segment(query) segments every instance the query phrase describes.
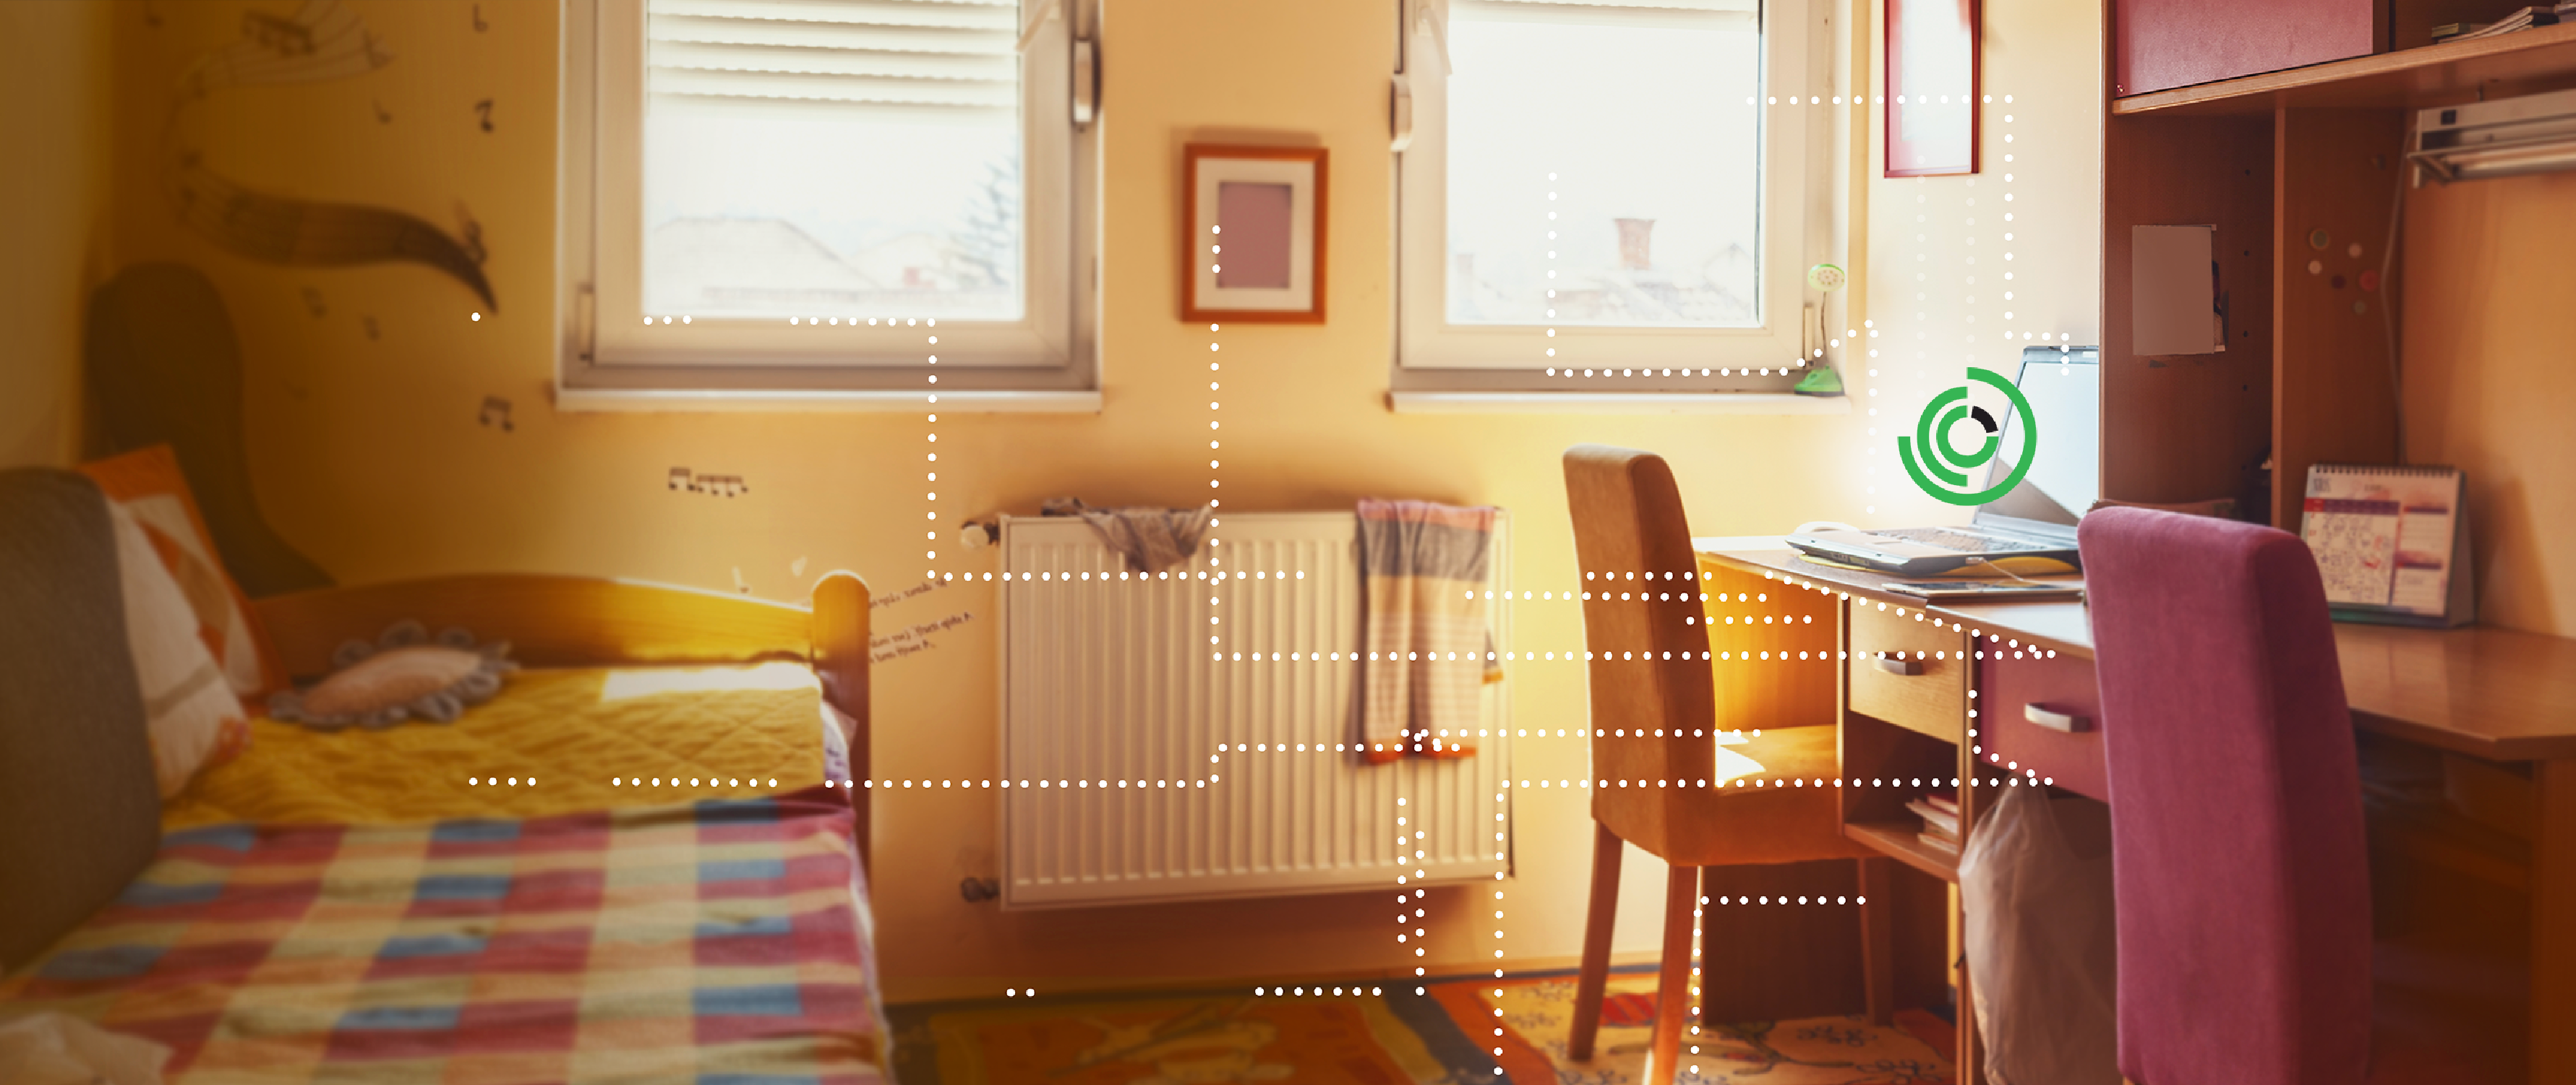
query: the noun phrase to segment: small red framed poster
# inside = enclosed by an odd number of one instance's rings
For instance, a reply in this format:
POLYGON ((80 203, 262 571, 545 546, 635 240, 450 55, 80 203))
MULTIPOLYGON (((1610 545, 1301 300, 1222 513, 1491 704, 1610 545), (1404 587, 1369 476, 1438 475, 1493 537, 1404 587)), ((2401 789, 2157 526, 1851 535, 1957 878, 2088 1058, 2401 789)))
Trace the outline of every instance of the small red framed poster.
POLYGON ((1884 177, 1974 174, 1979 170, 1979 98, 1981 94, 1980 0, 1884 0, 1883 23, 1886 29, 1884 94, 1885 128, 1884 177))
POLYGON ((1185 148, 1181 272, 1183 320, 1322 324, 1325 320, 1326 194, 1328 152, 1318 147, 1222 146, 1191 144, 1185 148))

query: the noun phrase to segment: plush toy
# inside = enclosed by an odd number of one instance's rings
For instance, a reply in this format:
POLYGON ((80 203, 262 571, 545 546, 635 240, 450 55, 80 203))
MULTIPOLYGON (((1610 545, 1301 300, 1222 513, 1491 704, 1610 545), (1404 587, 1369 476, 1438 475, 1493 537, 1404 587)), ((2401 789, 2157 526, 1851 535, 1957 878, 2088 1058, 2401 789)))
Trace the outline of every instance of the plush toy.
POLYGON ((375 642, 349 641, 333 654, 334 673, 304 691, 282 691, 271 696, 268 707, 271 717, 329 731, 354 726, 380 730, 413 718, 450 723, 468 706, 487 700, 500 690, 504 675, 516 669, 506 641, 479 645, 467 631, 450 628, 433 640, 419 621, 402 621, 388 628, 375 642))

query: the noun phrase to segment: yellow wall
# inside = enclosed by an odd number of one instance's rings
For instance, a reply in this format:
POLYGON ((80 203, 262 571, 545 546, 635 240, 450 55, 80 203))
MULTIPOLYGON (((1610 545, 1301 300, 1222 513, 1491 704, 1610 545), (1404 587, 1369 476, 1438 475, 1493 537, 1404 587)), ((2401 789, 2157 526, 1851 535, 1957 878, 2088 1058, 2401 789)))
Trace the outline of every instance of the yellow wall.
MULTIPOLYGON (((139 5, 118 7, 120 258, 186 260, 205 268, 223 291, 243 340, 254 474, 274 526, 345 583, 463 570, 539 570, 618 575, 732 589, 735 570, 759 596, 797 600, 820 571, 847 566, 889 591, 919 580, 925 422, 920 416, 560 414, 549 409, 554 51, 552 4, 483 0, 488 32, 471 28, 467 3, 352 3, 397 60, 357 81, 224 93, 196 107, 209 163, 248 184, 315 198, 385 204, 446 223, 460 200, 483 225, 500 310, 475 323, 463 288, 414 266, 294 271, 247 264, 178 229, 153 182, 171 80, 191 57, 236 35, 239 4, 159 5, 165 25, 146 27, 139 5), (670 466, 745 476, 753 492, 730 501, 667 491, 670 466), (514 434, 476 424, 486 394, 516 402, 514 434), (480 132, 471 105, 494 98, 495 132, 480 132), (318 289, 328 311, 314 316, 298 293, 318 289)), ((1223 493, 1227 510, 1340 508, 1365 495, 1501 504, 1516 515, 1514 583, 1561 592, 1577 583, 1557 457, 1571 443, 1606 440, 1659 451, 1676 464, 1696 532, 1774 533, 1810 517, 1890 524, 1948 514, 1943 505, 1865 494, 1864 463, 1892 461, 1892 438, 1869 438, 1866 417, 1397 416, 1386 411, 1391 170, 1385 128, 1389 13, 1385 0, 1109 0, 1105 18, 1105 410, 1097 416, 943 416, 938 423, 943 521, 1075 493, 1096 504, 1191 504, 1206 492, 1206 331, 1174 315, 1177 152, 1194 133, 1218 129, 1306 133, 1333 151, 1330 324, 1225 329, 1223 493)), ((899 998, 980 993, 1015 983, 1065 988, 1092 979, 1410 972, 1378 896, 1008 915, 957 898, 960 876, 996 874, 990 793, 880 792, 877 906, 888 986, 899 998)), ((988 588, 957 586, 878 612, 891 625, 971 610, 978 618, 878 671, 878 775, 975 781, 996 766, 994 600, 988 588)), ((1566 963, 1578 950, 1592 830, 1581 797, 1547 789, 1518 800, 1516 861, 1499 942, 1461 890, 1436 897, 1427 965, 1436 972, 1489 966, 1496 947, 1513 963, 1566 963)), ((1583 682, 1571 663, 1516 665, 1508 686, 1519 726, 1580 727, 1583 682)), ((1516 613, 1517 651, 1578 649, 1582 627, 1572 604, 1527 603, 1516 613)), ((1632 854, 1618 945, 1651 951, 1661 870, 1632 854)), ((2038 32, 1989 57, 1990 86, 2037 86, 2062 63, 2038 32)), ((1519 775, 1580 778, 1586 761, 1579 739, 1529 740, 1512 750, 1519 775)), ((2021 267, 2089 283, 2096 258, 2082 245, 2053 256, 2026 251, 2021 267)), ((2069 166, 2059 180, 2067 207, 2091 207, 2091 173, 2069 166)), ((1928 366, 1921 389, 1888 392, 1901 415, 1937 386, 1928 366)), ((1964 189, 1965 181, 1874 182, 1908 192, 1964 189)), ((2054 52, 2091 56, 2092 39, 2073 36, 2054 52)), ((2047 35, 2093 33, 2077 20, 2048 23, 2047 35)), ((948 567, 989 572, 990 551, 948 567)), ((2041 0, 2002 0, 2005 11, 2039 11, 2041 0)), ((1872 382, 1853 371, 1857 407, 1872 382)))
MULTIPOLYGON (((1858 392, 1881 446, 1910 430, 1922 403, 1945 388, 1960 386, 1970 365, 2013 376, 2023 347, 2046 340, 2071 345, 2099 345, 2101 8, 2058 0, 1988 0, 1982 6, 1982 67, 1981 170, 1974 176, 1882 178, 1884 139, 1872 139, 1868 280, 1870 314, 1883 334, 1868 343, 1879 355, 1853 364, 1879 370, 1871 391, 1858 392)), ((1940 504, 1916 491, 1891 452, 1881 459, 1869 498, 1879 511, 1865 523, 1888 526, 1966 521, 1968 510, 1940 504)), ((1878 37, 1883 72, 1884 27, 1878 37)))
POLYGON ((2569 424, 2568 405, 2576 400, 2576 307, 2569 304, 2568 254, 2576 244, 2576 175, 2558 174, 2434 186, 2408 192, 2404 242, 2402 347, 2406 450, 2410 462, 2455 465, 2466 473, 2482 621, 2561 636, 2576 635, 2576 551, 2567 541, 2576 530, 2576 427, 2569 424))
POLYGON ((0 347, 0 466, 68 465, 77 458, 79 435, 78 393, 83 300, 102 275, 106 244, 108 7, 76 0, 39 0, 0 5, 0 146, 8 149, 0 167, 0 233, 7 255, 0 259, 0 328, 8 329, 6 347, 0 347))

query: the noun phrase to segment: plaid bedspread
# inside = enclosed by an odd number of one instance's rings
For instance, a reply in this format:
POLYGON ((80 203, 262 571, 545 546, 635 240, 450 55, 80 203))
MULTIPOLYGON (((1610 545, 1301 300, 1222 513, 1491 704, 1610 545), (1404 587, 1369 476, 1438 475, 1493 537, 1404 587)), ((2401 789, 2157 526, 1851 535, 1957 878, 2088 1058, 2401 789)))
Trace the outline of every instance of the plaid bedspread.
POLYGON ((848 809, 835 793, 820 789, 768 798, 614 810, 522 821, 458 821, 386 826, 212 826, 169 834, 156 861, 112 906, 0 984, 0 1018, 54 1009, 173 1047, 167 1080, 193 1085, 291 1081, 476 1085, 558 1082, 865 1083, 882 1081, 884 1029, 875 1004, 864 889, 855 863, 848 809))

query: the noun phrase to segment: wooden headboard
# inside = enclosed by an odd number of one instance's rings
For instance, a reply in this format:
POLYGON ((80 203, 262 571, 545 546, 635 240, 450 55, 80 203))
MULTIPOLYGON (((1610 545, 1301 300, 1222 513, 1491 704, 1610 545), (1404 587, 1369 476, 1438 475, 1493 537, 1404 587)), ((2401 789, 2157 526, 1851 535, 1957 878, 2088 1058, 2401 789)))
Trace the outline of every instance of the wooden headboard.
MULTIPOLYGON (((869 588, 857 575, 840 570, 821 577, 804 607, 691 588, 635 581, 533 574, 476 574, 307 591, 256 600, 255 608, 284 670, 301 680, 329 672, 332 652, 349 640, 371 640, 397 621, 417 620, 433 631, 461 627, 480 639, 510 641, 514 660, 534 667, 597 667, 623 664, 712 665, 795 659, 816 671, 826 700, 857 723, 850 750, 852 780, 870 778, 869 588)), ((862 784, 849 790, 863 868, 871 855, 869 790, 862 784)))

